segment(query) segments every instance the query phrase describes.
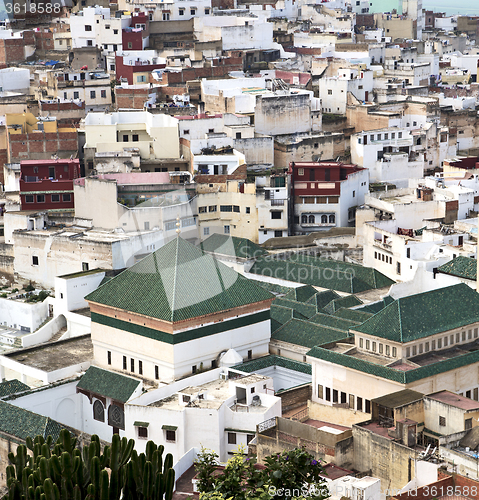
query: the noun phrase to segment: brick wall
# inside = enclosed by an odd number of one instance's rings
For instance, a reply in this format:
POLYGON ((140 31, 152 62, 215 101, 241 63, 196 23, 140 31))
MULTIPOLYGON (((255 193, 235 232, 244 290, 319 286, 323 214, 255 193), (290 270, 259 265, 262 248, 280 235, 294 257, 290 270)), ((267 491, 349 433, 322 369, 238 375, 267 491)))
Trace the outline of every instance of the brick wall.
POLYGON ((29 134, 8 134, 9 152, 9 162, 17 162, 23 159, 48 159, 54 154, 58 154, 62 155, 74 153, 78 150, 78 143, 77 132, 64 132, 58 131, 54 133, 37 132, 29 134))
POLYGON ((148 95, 150 91, 148 88, 127 88, 115 87, 115 101, 118 108, 143 109, 145 103, 148 99, 148 95))
POLYGON ((311 384, 307 384, 302 386, 286 390, 278 394, 281 399, 282 408, 282 412, 294 409, 307 404, 308 400, 310 400, 312 395, 312 388, 311 384))

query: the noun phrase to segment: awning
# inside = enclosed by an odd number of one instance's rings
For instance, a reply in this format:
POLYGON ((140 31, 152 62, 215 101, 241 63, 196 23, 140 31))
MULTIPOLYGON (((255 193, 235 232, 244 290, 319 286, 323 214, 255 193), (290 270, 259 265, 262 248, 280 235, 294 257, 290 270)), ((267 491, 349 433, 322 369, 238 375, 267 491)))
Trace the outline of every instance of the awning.
POLYGON ((137 427, 148 427, 149 425, 149 423, 147 422, 135 421, 133 425, 137 427))
POLYGON ((163 425, 162 428, 164 430, 176 431, 177 430, 177 426, 167 425, 163 425))

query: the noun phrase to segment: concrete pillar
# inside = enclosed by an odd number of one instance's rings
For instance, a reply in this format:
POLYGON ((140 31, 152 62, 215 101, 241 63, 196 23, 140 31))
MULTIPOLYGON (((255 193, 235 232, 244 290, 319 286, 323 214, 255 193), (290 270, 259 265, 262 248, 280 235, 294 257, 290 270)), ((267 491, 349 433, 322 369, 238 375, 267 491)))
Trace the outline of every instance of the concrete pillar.
POLYGON ((21 382, 27 384, 27 378, 26 374, 22 372, 21 375, 21 382))

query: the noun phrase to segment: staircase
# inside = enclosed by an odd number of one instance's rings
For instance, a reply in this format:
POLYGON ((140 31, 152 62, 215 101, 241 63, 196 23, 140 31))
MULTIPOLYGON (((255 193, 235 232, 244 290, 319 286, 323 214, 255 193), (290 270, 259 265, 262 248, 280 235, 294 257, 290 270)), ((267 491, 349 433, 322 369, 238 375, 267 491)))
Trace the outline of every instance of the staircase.
POLYGON ((63 327, 55 334, 54 334, 48 342, 54 342, 58 341, 63 334, 67 331, 67 326, 63 327))

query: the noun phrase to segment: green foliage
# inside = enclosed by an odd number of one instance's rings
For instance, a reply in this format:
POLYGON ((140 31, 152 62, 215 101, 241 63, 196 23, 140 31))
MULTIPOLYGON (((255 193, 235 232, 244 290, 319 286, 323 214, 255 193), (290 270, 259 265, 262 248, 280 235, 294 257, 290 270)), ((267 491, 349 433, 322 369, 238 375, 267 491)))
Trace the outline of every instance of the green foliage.
POLYGON ((218 457, 214 452, 203 449, 195 462, 195 466, 199 482, 200 500, 228 500, 232 497, 236 500, 271 500, 275 498, 288 500, 314 497, 320 500, 330 496, 323 478, 324 470, 320 463, 303 448, 299 448, 274 455, 265 458, 264 469, 257 468, 255 459, 245 458, 241 447, 228 462, 222 472, 218 470, 218 457))
POLYGON ((134 449, 134 440, 121 439, 117 434, 113 436, 111 446, 106 446, 102 453, 98 436, 93 435, 89 446, 84 446, 81 451, 77 446, 77 440, 64 428, 54 446, 50 435, 46 440, 41 436, 26 439, 26 445, 20 445, 15 453, 9 453, 10 464, 7 468, 7 481, 8 493, 3 500, 109 500, 131 499, 142 500, 171 500, 175 477, 171 454, 167 454, 163 462, 163 446, 157 447, 151 440, 147 443, 146 452, 138 455, 134 449))
POLYGON ((35 289, 35 288, 30 282, 28 285, 24 286, 24 290, 27 292, 34 291, 35 289))
POLYGON ((50 294, 50 292, 43 290, 36 294, 30 295, 26 300, 26 302, 32 303, 33 302, 43 302, 50 294))

